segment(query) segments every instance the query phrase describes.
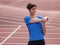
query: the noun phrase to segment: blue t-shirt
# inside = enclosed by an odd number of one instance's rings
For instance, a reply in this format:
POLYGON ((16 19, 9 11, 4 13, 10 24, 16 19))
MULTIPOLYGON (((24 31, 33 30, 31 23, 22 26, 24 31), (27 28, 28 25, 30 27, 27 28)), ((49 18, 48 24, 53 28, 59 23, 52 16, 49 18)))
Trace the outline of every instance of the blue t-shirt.
MULTIPOLYGON (((29 32, 29 41, 39 40, 43 40, 44 38, 43 32, 42 29, 42 22, 33 23, 29 23, 29 22, 31 18, 32 17, 26 16, 24 19, 24 20, 29 32)), ((37 16, 37 18, 42 19, 42 16, 37 16)))

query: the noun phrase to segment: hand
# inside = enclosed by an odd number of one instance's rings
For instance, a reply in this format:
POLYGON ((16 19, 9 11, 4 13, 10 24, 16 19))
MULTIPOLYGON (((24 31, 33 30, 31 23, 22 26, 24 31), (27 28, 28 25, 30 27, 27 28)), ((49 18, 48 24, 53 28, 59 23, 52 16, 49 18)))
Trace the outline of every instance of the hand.
POLYGON ((48 17, 43 17, 42 22, 44 23, 48 21, 48 17))
POLYGON ((46 17, 48 16, 44 17, 46 21, 48 21, 48 17, 46 17))

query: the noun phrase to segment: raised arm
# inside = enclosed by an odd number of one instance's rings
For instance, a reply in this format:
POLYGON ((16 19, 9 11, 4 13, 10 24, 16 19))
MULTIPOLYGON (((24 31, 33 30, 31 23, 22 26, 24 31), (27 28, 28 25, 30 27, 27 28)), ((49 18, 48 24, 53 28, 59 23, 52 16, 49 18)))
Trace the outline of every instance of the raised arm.
POLYGON ((42 19, 32 19, 31 18, 30 23, 33 23, 42 22, 42 19))

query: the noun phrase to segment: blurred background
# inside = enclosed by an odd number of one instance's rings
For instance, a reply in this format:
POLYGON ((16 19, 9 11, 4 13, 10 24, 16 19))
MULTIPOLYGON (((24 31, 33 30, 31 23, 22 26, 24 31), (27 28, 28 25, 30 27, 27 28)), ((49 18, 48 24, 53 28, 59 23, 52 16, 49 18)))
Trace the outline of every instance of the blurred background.
POLYGON ((37 6, 37 11, 36 15, 48 16, 49 20, 46 24, 46 31, 47 29, 45 37, 46 45, 60 45, 60 0, 0 0, 0 45, 27 45, 29 39, 29 35, 28 30, 24 22, 24 17, 29 15, 29 12, 26 8, 26 7, 28 3, 35 3, 37 6), (22 25, 22 27, 18 29, 14 34, 5 41, 4 40, 12 33, 15 29, 17 29, 18 25, 19 26, 22 25), (5 42, 3 43, 2 44, 3 41, 5 42))
POLYGON ((19 8, 25 8, 27 4, 27 3, 32 2, 32 3, 36 3, 36 4, 38 7, 38 9, 43 10, 54 10, 59 11, 60 9, 60 0, 36 0, 38 1, 34 0, 0 0, 0 4, 3 5, 13 6, 19 8))

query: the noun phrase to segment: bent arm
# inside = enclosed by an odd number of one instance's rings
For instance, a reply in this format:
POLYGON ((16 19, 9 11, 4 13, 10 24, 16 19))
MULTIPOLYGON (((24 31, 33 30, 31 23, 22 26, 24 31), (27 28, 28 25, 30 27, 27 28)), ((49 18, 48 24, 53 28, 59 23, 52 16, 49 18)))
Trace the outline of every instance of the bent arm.
POLYGON ((31 23, 43 22, 49 21, 48 20, 48 19, 44 17, 41 19, 31 19, 30 22, 31 23))
POLYGON ((42 22, 42 19, 32 19, 31 18, 30 23, 33 23, 42 22))

